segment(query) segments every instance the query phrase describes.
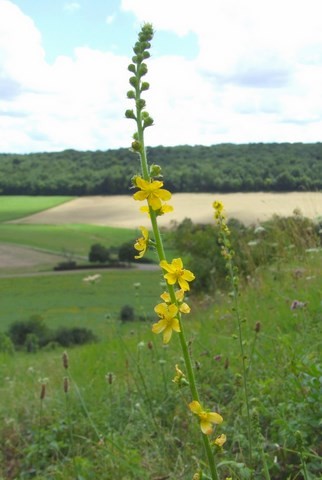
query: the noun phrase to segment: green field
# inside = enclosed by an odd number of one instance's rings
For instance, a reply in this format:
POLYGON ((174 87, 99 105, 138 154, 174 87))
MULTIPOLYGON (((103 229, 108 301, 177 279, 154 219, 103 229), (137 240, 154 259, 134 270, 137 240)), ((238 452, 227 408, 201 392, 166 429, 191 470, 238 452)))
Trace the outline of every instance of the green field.
POLYGON ((0 287, 2 302, 0 317, 0 330, 6 329, 10 323, 19 320, 26 320, 33 315, 41 315, 47 324, 52 328, 59 326, 78 326, 93 329, 95 333, 101 332, 111 320, 118 320, 121 306, 128 304, 134 307, 139 315, 151 315, 152 309, 161 291, 159 284, 161 279, 159 271, 141 271, 124 269, 97 271, 93 268, 79 273, 32 276, 25 278, 0 278, 0 287), (94 285, 83 283, 83 278, 94 273, 101 273, 101 281, 94 285), (135 289, 134 283, 141 283, 141 288, 135 289))
POLYGON ((0 196, 0 222, 4 222, 19 219, 59 205, 73 199, 75 197, 65 196, 0 196))
POLYGON ((0 225, 0 242, 33 247, 61 254, 73 254, 87 257, 91 244, 100 243, 107 247, 118 246, 125 242, 136 238, 139 231, 128 229, 124 229, 91 225, 52 225, 6 224, 0 225))

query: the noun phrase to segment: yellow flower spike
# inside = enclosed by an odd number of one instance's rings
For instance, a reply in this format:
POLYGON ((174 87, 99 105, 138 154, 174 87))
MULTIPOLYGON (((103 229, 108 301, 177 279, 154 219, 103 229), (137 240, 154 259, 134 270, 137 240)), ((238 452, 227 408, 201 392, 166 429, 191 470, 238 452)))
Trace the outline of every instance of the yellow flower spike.
POLYGON ((221 434, 216 437, 216 438, 213 442, 213 444, 219 447, 222 447, 226 442, 227 438, 225 434, 221 434))
POLYGON ((133 258, 138 259, 142 258, 146 251, 148 245, 149 239, 149 235, 148 231, 145 227, 141 226, 139 227, 143 236, 138 239, 134 245, 134 248, 140 252, 140 253, 133 258))
POLYGON ((178 259, 173 259, 171 265, 165 260, 160 261, 160 267, 167 272, 164 277, 167 281, 169 285, 173 285, 178 282, 180 288, 184 291, 190 290, 189 282, 193 281, 195 278, 194 274, 190 271, 183 268, 183 263, 181 258, 176 258, 178 259))
POLYGON ((178 313, 178 307, 174 304, 167 305, 166 303, 162 303, 157 305, 153 310, 159 315, 160 319, 157 323, 153 324, 152 328, 152 332, 158 334, 163 332, 163 343, 167 344, 170 341, 173 331, 180 332, 180 326, 178 318, 176 317, 178 313))
POLYGON ((136 200, 142 201, 146 200, 151 208, 156 211, 162 208, 162 200, 165 201, 171 199, 171 193, 167 190, 160 188, 164 185, 162 181, 147 181, 140 177, 136 177, 135 181, 136 185, 140 190, 138 192, 134 193, 133 198, 136 200))
POLYGON ((203 409, 198 401, 194 401, 189 404, 190 411, 199 417, 200 421, 200 427, 202 431, 205 435, 209 435, 213 432, 213 428, 212 424, 220 424, 223 422, 223 418, 218 413, 214 412, 209 412, 203 409))

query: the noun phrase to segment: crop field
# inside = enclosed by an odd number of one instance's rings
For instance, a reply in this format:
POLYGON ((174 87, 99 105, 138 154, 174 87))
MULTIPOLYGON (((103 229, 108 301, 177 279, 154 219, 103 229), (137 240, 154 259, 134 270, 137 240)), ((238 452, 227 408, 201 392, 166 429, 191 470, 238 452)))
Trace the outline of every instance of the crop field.
POLYGON ((0 209, 0 222, 10 221, 34 214, 41 211, 46 210, 69 201, 73 199, 73 197, 59 196, 11 196, 1 196, 0 209))

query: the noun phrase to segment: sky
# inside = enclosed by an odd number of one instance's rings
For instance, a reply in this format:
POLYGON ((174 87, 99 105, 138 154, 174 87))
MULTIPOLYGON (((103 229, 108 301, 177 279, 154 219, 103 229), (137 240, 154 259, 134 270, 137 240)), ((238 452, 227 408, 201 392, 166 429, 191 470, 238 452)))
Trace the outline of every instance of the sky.
POLYGON ((0 153, 22 153, 66 150, 105 150, 130 146, 136 123, 125 118, 124 111, 133 106, 126 96, 129 74, 127 67, 131 60, 133 46, 143 22, 151 22, 155 30, 146 80, 150 82, 150 90, 146 93, 147 109, 156 124, 146 130, 146 144, 150 146, 211 145, 223 143, 319 142, 322 135, 322 0, 0 0, 0 153))

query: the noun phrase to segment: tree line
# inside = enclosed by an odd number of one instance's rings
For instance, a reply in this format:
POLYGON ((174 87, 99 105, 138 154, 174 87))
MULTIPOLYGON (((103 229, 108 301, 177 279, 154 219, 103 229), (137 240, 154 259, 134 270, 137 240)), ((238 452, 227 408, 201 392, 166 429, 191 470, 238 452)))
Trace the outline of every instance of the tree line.
MULTIPOLYGON (((167 147, 161 146, 148 148, 148 157, 150 164, 161 164, 166 187, 173 192, 241 192, 266 191, 316 191, 322 189, 322 143, 255 143, 253 144, 222 144, 210 146, 184 146, 167 147)), ((23 154, 0 154, 0 195, 110 195, 130 193, 130 179, 135 171, 140 172, 139 157, 129 149, 122 148, 106 151, 77 151, 72 149, 59 152, 50 152, 23 154)))

